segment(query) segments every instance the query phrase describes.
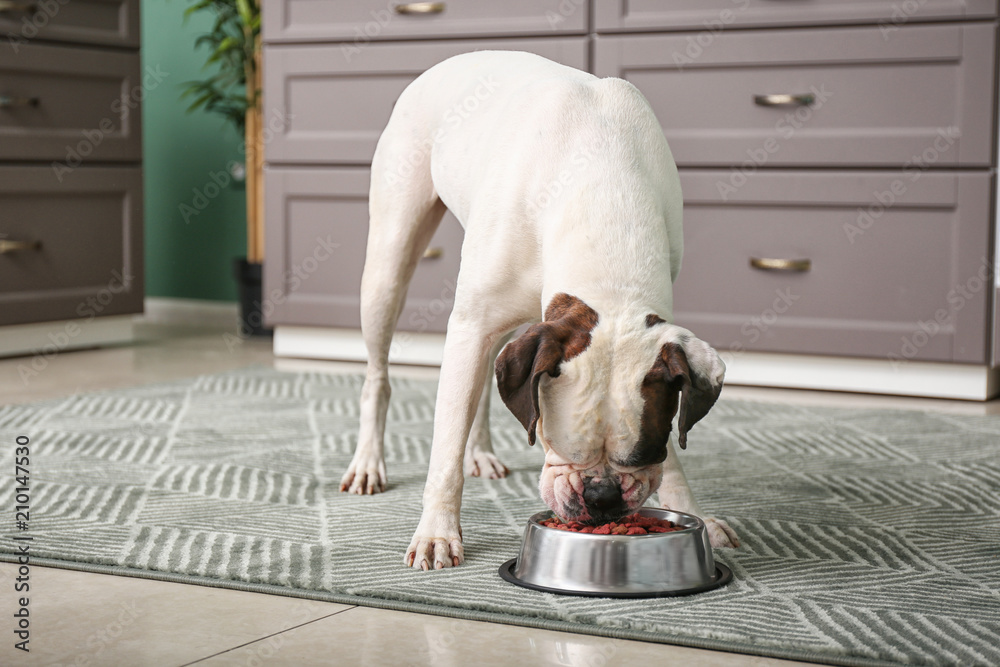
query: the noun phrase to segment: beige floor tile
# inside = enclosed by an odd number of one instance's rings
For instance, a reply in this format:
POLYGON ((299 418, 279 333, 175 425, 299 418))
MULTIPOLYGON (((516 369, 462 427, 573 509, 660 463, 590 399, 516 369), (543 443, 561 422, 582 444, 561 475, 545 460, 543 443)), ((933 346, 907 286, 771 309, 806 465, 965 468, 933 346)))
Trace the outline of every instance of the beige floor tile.
POLYGON ((573 667, 597 667, 603 665, 682 665, 688 667, 796 667, 804 663, 650 643, 614 639, 363 607, 356 608, 283 633, 198 663, 198 667, 235 667, 250 664, 255 657, 263 665, 430 665, 444 667, 535 665, 573 667))
POLYGON ((0 566, 0 629, 0 664, 53 667, 57 665, 155 667, 185 664, 351 608, 343 605, 223 589, 31 566, 29 577, 29 654, 15 649, 11 640, 17 601, 12 591, 18 567, 4 562, 0 566))
POLYGON ((269 365, 273 362, 272 345, 270 338, 243 339, 217 331, 164 329, 156 327, 138 327, 139 341, 135 344, 88 350, 66 351, 48 358, 25 356, 0 359, 0 404, 23 403, 67 396, 78 393, 158 382, 228 370, 256 363, 269 365))

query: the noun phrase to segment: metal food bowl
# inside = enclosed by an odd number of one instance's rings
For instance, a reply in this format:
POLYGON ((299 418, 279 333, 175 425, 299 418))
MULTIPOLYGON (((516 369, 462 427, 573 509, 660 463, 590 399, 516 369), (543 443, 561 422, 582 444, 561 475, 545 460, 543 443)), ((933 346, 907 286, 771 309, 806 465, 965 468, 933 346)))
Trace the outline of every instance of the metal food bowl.
POLYGON ((688 595, 721 587, 731 580, 732 574, 728 567, 715 562, 704 522, 697 516, 644 506, 637 514, 671 521, 684 530, 642 535, 603 535, 574 532, 545 527, 539 523, 554 516, 551 511, 540 512, 529 518, 519 556, 500 566, 499 574, 506 581, 530 589, 561 594, 604 597, 635 598, 688 595))

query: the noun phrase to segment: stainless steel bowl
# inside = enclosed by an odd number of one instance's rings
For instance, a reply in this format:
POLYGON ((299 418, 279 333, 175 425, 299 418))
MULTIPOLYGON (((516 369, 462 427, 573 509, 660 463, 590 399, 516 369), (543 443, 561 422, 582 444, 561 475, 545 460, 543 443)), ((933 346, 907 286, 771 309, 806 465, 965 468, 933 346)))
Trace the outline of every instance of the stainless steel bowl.
POLYGON ((500 576, 511 583, 532 589, 555 593, 607 597, 653 597, 686 595, 713 589, 728 584, 732 575, 727 567, 715 562, 704 522, 696 516, 644 506, 638 514, 669 520, 685 528, 679 531, 641 535, 599 535, 573 532, 545 527, 539 523, 552 517, 552 511, 540 512, 532 516, 527 524, 519 556, 501 565, 500 576))

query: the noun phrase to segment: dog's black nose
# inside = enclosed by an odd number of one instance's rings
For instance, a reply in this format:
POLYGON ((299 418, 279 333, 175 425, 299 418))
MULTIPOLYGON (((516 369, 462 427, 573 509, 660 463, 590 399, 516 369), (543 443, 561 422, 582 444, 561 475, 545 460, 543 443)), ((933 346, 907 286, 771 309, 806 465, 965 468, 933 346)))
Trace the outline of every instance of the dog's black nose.
POLYGON ((604 482, 602 483, 586 485, 583 494, 586 506, 591 510, 591 514, 612 514, 624 505, 621 493, 621 489, 618 484, 611 482, 604 482))

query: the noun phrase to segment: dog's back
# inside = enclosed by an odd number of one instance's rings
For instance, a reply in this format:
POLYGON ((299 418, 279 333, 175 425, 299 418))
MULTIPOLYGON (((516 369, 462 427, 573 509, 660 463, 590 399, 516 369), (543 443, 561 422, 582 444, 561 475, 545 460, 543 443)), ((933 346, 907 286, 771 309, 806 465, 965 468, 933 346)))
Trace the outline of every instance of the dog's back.
MULTIPOLYGON (((471 245, 485 250, 538 248, 585 257, 586 247, 574 248, 574 236, 604 248, 600 261, 621 262, 621 266, 587 266, 585 262, 547 262, 601 273, 612 280, 620 268, 624 279, 634 280, 634 262, 658 259, 648 274, 676 277, 682 255, 680 182, 660 125, 646 100, 630 82, 613 78, 603 79, 526 52, 481 51, 455 56, 427 70, 406 89, 397 102, 373 162, 373 176, 401 160, 414 164, 415 179, 430 178, 435 193, 474 237, 480 222, 487 224, 492 242, 471 245)), ((542 262, 522 255, 481 257, 479 261, 516 268, 518 275, 533 275, 542 262)), ((665 290, 663 308, 670 310, 669 284, 635 286, 648 292, 665 290)))
POLYGON ((421 128, 422 136, 410 138, 419 145, 431 149, 431 167, 440 196, 461 221, 468 217, 460 201, 450 201, 450 190, 475 191, 486 188, 494 190, 508 181, 547 184, 565 169, 580 171, 584 161, 593 180, 603 180, 605 174, 593 173, 599 165, 620 175, 638 169, 652 173, 668 173, 673 163, 657 119, 643 96, 633 85, 621 79, 603 79, 530 53, 499 51, 480 51, 452 57, 427 70, 403 92, 396 104, 387 131, 397 119, 412 132, 414 126, 421 128), (444 165, 471 164, 476 168, 444 173, 444 165), (591 161, 592 154, 603 149, 609 161, 591 161), (608 146, 614 146, 620 154, 607 155, 608 146), (517 180, 503 177, 516 169, 517 180), (494 159, 502 151, 503 161, 494 159))

